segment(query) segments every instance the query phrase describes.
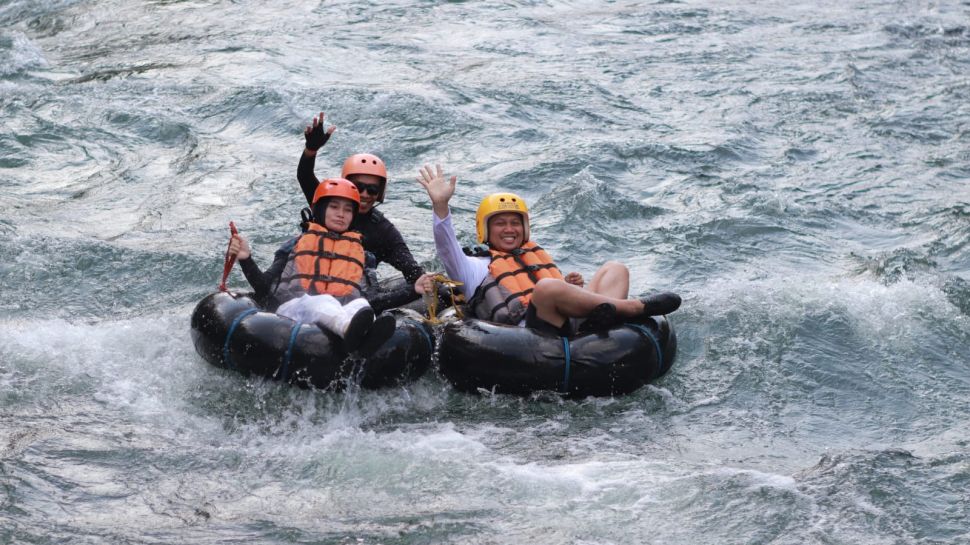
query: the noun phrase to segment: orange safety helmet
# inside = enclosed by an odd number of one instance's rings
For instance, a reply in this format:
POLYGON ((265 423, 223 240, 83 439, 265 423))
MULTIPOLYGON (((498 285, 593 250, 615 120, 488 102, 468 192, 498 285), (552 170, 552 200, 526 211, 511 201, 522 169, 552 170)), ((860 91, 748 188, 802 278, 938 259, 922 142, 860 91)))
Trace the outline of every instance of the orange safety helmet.
POLYGON ((529 241, 530 235, 529 212, 524 199, 513 193, 497 193, 486 196, 481 202, 476 215, 476 225, 479 244, 486 243, 488 239, 488 221, 493 215, 509 212, 521 214, 524 227, 524 236, 523 243, 529 241))
POLYGON ((313 197, 313 205, 316 206, 320 200, 326 198, 339 197, 348 199, 355 203, 355 209, 360 207, 360 197, 359 192, 355 185, 347 179, 341 178, 329 178, 320 182, 315 191, 313 197))
POLYGON ((384 196, 387 178, 387 172, 385 164, 380 158, 375 155, 366 153, 359 153, 351 156, 346 159, 343 165, 341 176, 346 179, 355 174, 367 174, 376 176, 382 178, 380 192, 375 200, 382 203, 384 200, 384 196))

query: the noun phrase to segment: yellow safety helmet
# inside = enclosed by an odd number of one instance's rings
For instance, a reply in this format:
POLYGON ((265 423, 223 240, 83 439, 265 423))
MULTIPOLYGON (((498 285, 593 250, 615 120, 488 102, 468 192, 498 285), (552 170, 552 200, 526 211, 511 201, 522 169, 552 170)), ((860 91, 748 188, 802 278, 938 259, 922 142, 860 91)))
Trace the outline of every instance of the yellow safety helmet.
POLYGON ((511 212, 519 213, 522 217, 524 226, 524 242, 528 241, 530 237, 529 216, 528 208, 524 200, 514 193, 496 193, 487 196, 483 199, 478 209, 476 216, 477 233, 478 243, 486 243, 488 238, 488 219, 497 214, 511 212))

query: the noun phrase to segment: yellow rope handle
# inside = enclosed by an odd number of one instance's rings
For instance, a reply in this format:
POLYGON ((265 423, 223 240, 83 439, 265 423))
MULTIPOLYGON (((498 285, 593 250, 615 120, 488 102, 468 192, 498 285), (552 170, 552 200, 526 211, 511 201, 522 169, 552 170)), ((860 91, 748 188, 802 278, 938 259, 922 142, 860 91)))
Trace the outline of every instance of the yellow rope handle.
POLYGON ((426 293, 424 295, 428 310, 428 316, 427 321, 434 325, 440 324, 441 320, 437 318, 438 290, 440 285, 445 286, 448 290, 452 305, 456 308, 456 313, 459 318, 463 318, 459 302, 463 302, 463 296, 460 294, 456 297, 454 288, 462 286, 463 283, 453 280, 441 273, 435 273, 432 278, 432 289, 430 294, 426 293))

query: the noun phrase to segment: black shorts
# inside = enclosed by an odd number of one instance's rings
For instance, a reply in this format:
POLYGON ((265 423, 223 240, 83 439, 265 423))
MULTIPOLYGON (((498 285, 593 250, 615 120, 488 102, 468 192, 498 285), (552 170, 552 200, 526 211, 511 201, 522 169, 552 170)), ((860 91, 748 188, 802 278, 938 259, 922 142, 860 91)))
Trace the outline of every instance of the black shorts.
POLYGON ((556 326, 538 317, 535 307, 530 303, 527 309, 525 320, 525 326, 531 328, 535 329, 540 332, 556 336, 565 337, 572 336, 574 332, 573 321, 567 318, 561 326, 556 326))

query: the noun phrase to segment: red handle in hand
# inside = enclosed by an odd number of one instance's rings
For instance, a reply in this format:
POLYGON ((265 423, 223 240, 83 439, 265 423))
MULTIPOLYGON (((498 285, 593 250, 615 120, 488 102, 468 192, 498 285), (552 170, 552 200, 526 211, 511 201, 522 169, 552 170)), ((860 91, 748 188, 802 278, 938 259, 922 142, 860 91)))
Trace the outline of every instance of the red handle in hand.
MULTIPOLYGON (((230 256, 228 247, 225 255, 222 279, 218 289, 223 292, 229 291, 226 284, 229 274, 236 260, 236 256, 230 256)), ((229 224, 231 235, 235 235, 239 233, 231 220, 229 224)), ((232 239, 230 237, 230 245, 232 239)))

